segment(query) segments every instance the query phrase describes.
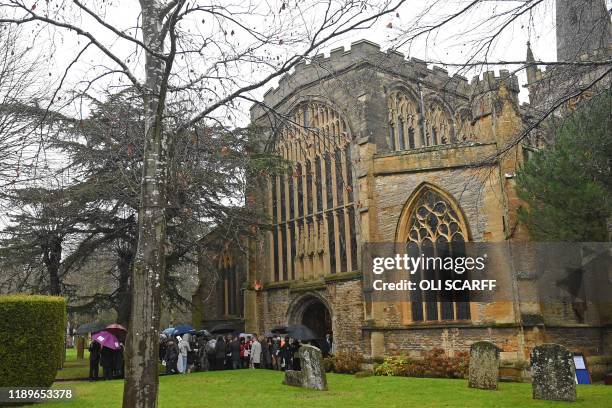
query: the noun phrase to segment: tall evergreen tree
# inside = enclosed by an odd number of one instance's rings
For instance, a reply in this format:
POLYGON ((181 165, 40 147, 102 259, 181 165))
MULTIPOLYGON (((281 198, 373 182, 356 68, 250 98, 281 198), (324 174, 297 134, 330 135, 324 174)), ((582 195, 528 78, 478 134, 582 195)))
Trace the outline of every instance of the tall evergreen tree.
POLYGON ((528 205, 519 212, 519 217, 527 226, 533 239, 542 241, 585 242, 609 241, 608 223, 612 214, 612 93, 606 92, 580 105, 578 109, 566 118, 565 122, 557 131, 554 145, 538 153, 524 165, 518 174, 517 181, 519 196, 528 205))

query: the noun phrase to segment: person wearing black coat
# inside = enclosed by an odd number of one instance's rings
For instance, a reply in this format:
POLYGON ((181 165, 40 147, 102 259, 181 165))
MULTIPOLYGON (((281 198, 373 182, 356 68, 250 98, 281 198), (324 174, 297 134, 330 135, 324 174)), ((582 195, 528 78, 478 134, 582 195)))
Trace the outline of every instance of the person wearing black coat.
POLYGON ((272 359, 271 355, 272 351, 271 352, 272 346, 272 342, 270 338, 266 338, 265 340, 262 340, 261 344, 262 348, 261 365, 263 368, 270 369, 272 368, 272 359))
POLYGON ((179 351, 177 346, 173 340, 169 340, 166 345, 166 352, 164 358, 166 362, 166 374, 174 374, 178 373, 177 364, 179 353, 179 351))
POLYGON ((280 355, 281 367, 282 371, 291 370, 293 363, 293 354, 292 347, 289 341, 289 337, 285 337, 284 342, 280 350, 280 355))
POLYGON ((299 355, 299 350, 301 346, 298 340, 294 339, 291 345, 290 349, 293 356, 292 365, 292 369, 296 371, 300 371, 301 369, 301 363, 299 355))
POLYGON ((104 380, 112 380, 113 362, 114 353, 112 349, 106 347, 102 347, 100 354, 100 363, 103 368, 104 380))
POLYGON ((124 355, 123 357, 124 349, 123 344, 120 344, 120 347, 114 351, 113 368, 113 374, 115 378, 124 378, 124 355))
POLYGON ((242 368, 242 365, 240 357, 240 342, 238 336, 234 337, 230 344, 229 349, 231 356, 231 364, 232 362, 231 368, 234 369, 238 369, 242 368))
POLYGON ((90 381, 97 381, 99 373, 100 353, 100 344, 92 340, 88 348, 89 352, 89 364, 90 362, 89 377, 90 381))
POLYGON ((226 343, 223 337, 219 336, 217 339, 215 347, 215 370, 224 370, 224 364, 226 356, 226 343))

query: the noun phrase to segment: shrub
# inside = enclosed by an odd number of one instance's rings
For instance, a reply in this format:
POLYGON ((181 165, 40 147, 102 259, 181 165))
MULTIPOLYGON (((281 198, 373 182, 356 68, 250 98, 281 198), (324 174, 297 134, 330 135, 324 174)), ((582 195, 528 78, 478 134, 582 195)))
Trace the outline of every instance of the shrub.
POLYGON ((355 373, 355 377, 358 378, 364 378, 369 377, 374 375, 374 373, 373 372, 368 370, 369 371, 359 371, 355 373))
POLYGON ((464 378, 467 376, 469 367, 469 354, 466 352, 459 352, 453 357, 447 357, 443 349, 433 349, 426 352, 422 359, 413 359, 403 355, 390 357, 386 358, 382 363, 377 365, 374 371, 375 375, 384 376, 427 377, 442 378, 464 378))
POLYGON ((332 372, 344 374, 354 374, 361 370, 361 365, 363 360, 363 356, 355 352, 339 352, 330 357, 326 357, 323 361, 324 368, 326 372, 332 372))
POLYGON ((333 372, 334 368, 334 362, 332 357, 325 357, 323 360, 323 368, 325 372, 333 372))
POLYGON ((64 350, 64 334, 66 318, 66 306, 64 298, 49 296, 7 295, 0 297, 0 387, 49 387, 53 382, 61 362, 64 350))

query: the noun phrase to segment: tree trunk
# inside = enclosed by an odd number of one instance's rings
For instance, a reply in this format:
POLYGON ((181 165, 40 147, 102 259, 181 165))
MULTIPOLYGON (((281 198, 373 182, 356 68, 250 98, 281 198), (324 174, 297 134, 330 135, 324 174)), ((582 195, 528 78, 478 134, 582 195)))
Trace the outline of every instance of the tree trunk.
POLYGON ((49 278, 49 294, 56 296, 61 296, 61 286, 59 274, 62 252, 62 240, 58 237, 52 235, 47 238, 43 244, 43 261, 45 264, 49 278))
POLYGON ((125 250, 121 248, 118 252, 118 266, 119 274, 118 297, 116 305, 117 317, 117 322, 125 327, 129 327, 129 323, 131 310, 131 280, 133 253, 130 249, 125 250))
MULTIPOLYGON (((165 271, 164 261, 165 257, 166 223, 165 219, 167 166, 166 162, 167 142, 162 126, 164 99, 163 81, 165 66, 165 62, 147 52, 145 58, 145 87, 144 91, 145 139, 144 157, 138 232, 138 242, 132 277, 132 304, 126 351, 127 360, 123 401, 123 408, 157 408, 158 378, 159 321, 161 297, 161 285, 165 271)), ((143 40, 149 49, 161 53, 163 45, 160 39, 161 23, 155 1, 141 0, 143 40)))

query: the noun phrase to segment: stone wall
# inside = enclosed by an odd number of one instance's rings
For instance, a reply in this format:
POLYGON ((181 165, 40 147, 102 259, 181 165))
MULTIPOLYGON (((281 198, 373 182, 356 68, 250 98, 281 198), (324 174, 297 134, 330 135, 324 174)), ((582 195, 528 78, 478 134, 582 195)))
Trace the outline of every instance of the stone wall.
POLYGON ((318 289, 303 290, 296 285, 288 285, 284 288, 264 290, 261 294, 263 306, 263 317, 260 331, 265 332, 279 325, 301 324, 300 317, 294 313, 294 309, 299 307, 302 300, 312 297, 316 297, 322 300, 330 310, 334 338, 336 350, 362 350, 362 341, 361 330, 363 323, 363 307, 361 281, 360 279, 322 283, 318 289))

